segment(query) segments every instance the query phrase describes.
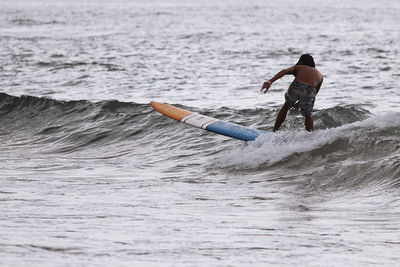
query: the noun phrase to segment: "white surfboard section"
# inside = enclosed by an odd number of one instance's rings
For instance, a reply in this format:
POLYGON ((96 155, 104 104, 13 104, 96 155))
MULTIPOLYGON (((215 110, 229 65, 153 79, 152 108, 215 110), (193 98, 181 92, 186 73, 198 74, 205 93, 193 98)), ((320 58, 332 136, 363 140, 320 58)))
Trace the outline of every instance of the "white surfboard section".
POLYGON ((197 113, 193 113, 189 115, 182 118, 180 121, 185 123, 202 129, 206 129, 210 124, 220 121, 220 120, 203 115, 197 113))

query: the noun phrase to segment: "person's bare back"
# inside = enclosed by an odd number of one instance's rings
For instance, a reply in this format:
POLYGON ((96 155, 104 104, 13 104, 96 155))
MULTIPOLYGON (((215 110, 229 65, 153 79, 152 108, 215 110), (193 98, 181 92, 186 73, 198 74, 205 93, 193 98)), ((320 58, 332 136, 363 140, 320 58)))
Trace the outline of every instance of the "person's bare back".
POLYGON ((294 72, 295 80, 296 80, 301 83, 309 85, 316 88, 322 81, 323 78, 321 73, 315 68, 304 65, 297 65, 295 66, 294 67, 294 72))

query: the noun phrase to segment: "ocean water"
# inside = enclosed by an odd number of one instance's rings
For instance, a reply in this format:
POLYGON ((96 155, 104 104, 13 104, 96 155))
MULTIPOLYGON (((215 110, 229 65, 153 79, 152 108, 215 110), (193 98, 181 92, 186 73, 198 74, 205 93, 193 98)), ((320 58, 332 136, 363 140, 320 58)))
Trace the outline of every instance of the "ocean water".
POLYGON ((153 0, 81 1, 0 0, 0 266, 364 266, 397 266, 400 261, 400 93, 399 21, 400 2, 393 0, 377 1, 229 0, 215 1, 153 0), (259 91, 263 82, 280 70, 294 64, 302 53, 311 53, 324 77, 324 83, 317 97, 314 113, 314 133, 305 132, 301 115, 290 113, 280 132, 272 133, 275 117, 284 100, 283 95, 293 77, 285 77, 275 83, 265 96, 259 91), (253 142, 244 142, 202 131, 164 117, 149 106, 150 101, 167 102, 205 115, 271 132, 253 142))

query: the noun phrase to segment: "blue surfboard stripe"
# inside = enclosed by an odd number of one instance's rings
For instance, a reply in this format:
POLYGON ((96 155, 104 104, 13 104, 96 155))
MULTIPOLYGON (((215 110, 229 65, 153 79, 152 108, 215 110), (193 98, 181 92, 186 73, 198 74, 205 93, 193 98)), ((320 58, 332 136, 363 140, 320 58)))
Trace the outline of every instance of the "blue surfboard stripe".
POLYGON ((216 133, 246 141, 254 141, 258 136, 262 134, 266 134, 266 132, 265 131, 257 130, 249 128, 228 122, 223 121, 219 121, 211 124, 205 129, 207 130, 216 133))

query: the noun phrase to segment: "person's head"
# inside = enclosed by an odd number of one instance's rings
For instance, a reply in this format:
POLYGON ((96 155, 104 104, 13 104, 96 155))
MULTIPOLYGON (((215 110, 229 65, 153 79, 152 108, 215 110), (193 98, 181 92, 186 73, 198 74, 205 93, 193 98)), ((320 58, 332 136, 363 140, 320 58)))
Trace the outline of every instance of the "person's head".
POLYGON ((315 67, 315 63, 313 57, 311 55, 307 54, 303 54, 303 56, 302 54, 299 60, 296 64, 297 65, 304 65, 312 67, 315 67))

